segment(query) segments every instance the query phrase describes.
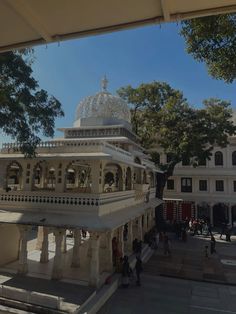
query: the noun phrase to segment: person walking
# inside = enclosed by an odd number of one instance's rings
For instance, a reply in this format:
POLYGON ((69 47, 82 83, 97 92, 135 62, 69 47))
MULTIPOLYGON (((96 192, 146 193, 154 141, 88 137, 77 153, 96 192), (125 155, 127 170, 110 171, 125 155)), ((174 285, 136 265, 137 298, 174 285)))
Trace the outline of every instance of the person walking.
POLYGON ((129 278, 131 274, 132 271, 131 270, 128 259, 128 256, 125 255, 123 259, 122 268, 122 285, 125 289, 126 288, 128 287, 130 282, 129 278))
POLYGON ((164 255, 166 255, 171 256, 170 245, 170 241, 167 235, 165 235, 164 238, 163 246, 164 250, 164 255))
POLYGON ((216 253, 216 248, 215 250, 216 242, 216 241, 213 235, 211 235, 211 241, 210 250, 211 254, 216 253))
POLYGON ((141 260, 140 256, 136 256, 136 262, 135 266, 136 276, 137 278, 136 285, 139 286, 141 285, 140 276, 140 274, 143 270, 142 264, 142 260, 141 260))

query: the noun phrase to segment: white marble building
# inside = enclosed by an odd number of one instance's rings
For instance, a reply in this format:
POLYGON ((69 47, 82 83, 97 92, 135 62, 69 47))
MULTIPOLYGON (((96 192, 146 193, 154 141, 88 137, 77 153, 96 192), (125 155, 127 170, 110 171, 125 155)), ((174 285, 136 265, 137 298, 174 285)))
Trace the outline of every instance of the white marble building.
MULTIPOLYGON (((166 199, 165 212, 165 218, 172 219, 179 219, 191 216, 200 217, 208 217, 213 225, 219 225, 223 220, 227 220, 231 224, 236 223, 236 137, 229 137, 229 144, 226 148, 214 147, 213 154, 211 160, 204 162, 199 166, 195 168, 185 163, 178 164, 175 169, 173 177, 169 178, 164 193, 166 199), (181 204, 181 209, 185 212, 181 214, 177 204, 181 204)), ((166 162, 167 157, 163 152, 160 155, 161 162, 166 162)))
POLYGON ((143 239, 143 234, 154 226, 154 208, 162 202, 155 197, 156 175, 156 169, 154 165, 144 153, 138 142, 137 136, 132 132, 129 109, 127 105, 122 99, 107 92, 107 82, 105 78, 102 82, 102 91, 81 101, 77 108, 76 119, 73 127, 61 128, 64 137, 41 143, 37 149, 37 156, 32 159, 25 159, 20 152, 18 144, 4 144, 0 153, 0 268, 13 269, 21 274, 32 273, 37 277, 37 269, 54 279, 69 278, 81 280, 93 286, 99 286, 107 275, 114 271, 114 242, 116 241, 120 255, 130 254, 132 250, 132 242, 134 238, 143 239), (29 251, 28 233, 35 225, 38 229, 38 238, 37 247, 33 249, 38 258, 32 262, 33 256, 29 251), (81 239, 81 229, 87 230, 87 238, 81 239), (70 232, 74 233, 69 245, 66 236, 70 232), (50 244, 54 248, 54 252, 49 248, 50 244), (124 229, 127 234, 124 238, 124 229))

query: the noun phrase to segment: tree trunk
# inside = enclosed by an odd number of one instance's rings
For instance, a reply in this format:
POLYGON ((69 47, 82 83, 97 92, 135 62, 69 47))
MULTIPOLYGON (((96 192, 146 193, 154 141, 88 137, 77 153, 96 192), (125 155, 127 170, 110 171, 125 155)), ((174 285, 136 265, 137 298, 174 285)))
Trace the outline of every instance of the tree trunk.
MULTIPOLYGON (((171 177, 173 174, 175 166, 178 163, 176 162, 171 162, 168 166, 168 170, 162 173, 157 173, 156 176, 156 183, 157 181, 156 190, 156 197, 162 200, 163 199, 164 189, 167 181, 169 177, 171 177)), ((165 225, 165 221, 163 215, 163 203, 161 204, 155 208, 155 216, 156 226, 159 231, 165 231, 166 227, 165 225)))

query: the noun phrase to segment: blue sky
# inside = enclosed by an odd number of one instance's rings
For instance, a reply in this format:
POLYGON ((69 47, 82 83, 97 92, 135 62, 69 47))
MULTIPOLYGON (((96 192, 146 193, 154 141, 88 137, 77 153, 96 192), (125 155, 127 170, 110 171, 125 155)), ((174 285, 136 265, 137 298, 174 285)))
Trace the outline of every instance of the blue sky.
MULTIPOLYGON (((73 124, 76 107, 80 100, 99 91, 101 77, 106 74, 109 81, 108 90, 113 93, 120 87, 129 84, 134 86, 155 80, 168 82, 172 87, 182 90, 185 96, 192 105, 199 106, 204 98, 215 97, 231 101, 234 108, 236 108, 236 101, 235 84, 228 85, 221 81, 215 80, 210 77, 204 64, 197 63, 192 57, 185 52, 185 43, 178 33, 179 27, 175 24, 164 24, 140 28, 80 39, 62 42, 58 44, 52 44, 35 48, 34 75, 39 82, 40 86, 59 99, 65 112, 65 117, 56 121, 56 127, 69 126, 73 124)), ((62 135, 56 131, 56 136, 62 135)))

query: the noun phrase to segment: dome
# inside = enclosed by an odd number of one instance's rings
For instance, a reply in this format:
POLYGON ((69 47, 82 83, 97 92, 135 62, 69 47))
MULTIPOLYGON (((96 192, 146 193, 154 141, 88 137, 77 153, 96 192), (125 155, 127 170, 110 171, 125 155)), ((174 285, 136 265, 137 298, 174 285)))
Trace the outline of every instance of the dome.
POLYGON ((91 118, 95 118, 112 119, 114 122, 114 119, 123 120, 129 123, 131 118, 130 115, 130 111, 126 102, 122 98, 113 95, 106 90, 108 81, 105 77, 102 81, 102 91, 92 96, 89 96, 82 100, 79 104, 76 111, 76 120, 86 119, 91 118))

